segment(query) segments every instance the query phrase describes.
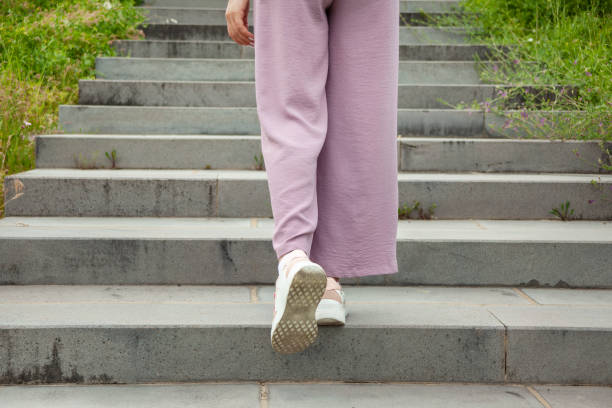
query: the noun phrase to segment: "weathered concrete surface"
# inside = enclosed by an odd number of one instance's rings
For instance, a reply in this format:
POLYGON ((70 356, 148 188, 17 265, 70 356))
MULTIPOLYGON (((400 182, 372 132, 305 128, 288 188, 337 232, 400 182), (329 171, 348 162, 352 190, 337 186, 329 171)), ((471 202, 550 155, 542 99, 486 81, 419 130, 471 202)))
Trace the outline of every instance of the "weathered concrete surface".
POLYGON ((69 291, 58 304, 0 304, 0 367, 5 368, 0 376, 2 383, 19 383, 21 379, 43 382, 100 382, 120 382, 235 380, 315 380, 384 381, 397 380, 498 382, 503 380, 503 329, 500 323, 485 310, 477 307, 410 305, 394 305, 391 314, 387 306, 355 304, 351 308, 352 320, 343 327, 321 327, 317 342, 303 352, 287 356, 276 354, 270 345, 271 304, 185 304, 69 303, 69 291), (383 342, 385 347, 372 347, 383 342), (359 354, 359 359, 349 358, 359 354))
POLYGON ((471 385, 463 384, 306 384, 280 384, 270 383, 268 387, 269 391, 269 408, 290 407, 301 408, 332 406, 338 408, 371 407, 382 406, 392 408, 410 407, 433 408, 544 408, 538 401, 525 387, 517 386, 471 385))
POLYGON ((552 408, 608 408, 612 399, 612 387, 580 386, 541 385, 533 387, 542 395, 552 408))
MULTIPOLYGON (((416 12, 421 11, 430 12, 451 11, 458 7, 459 2, 456 0, 399 0, 401 12, 416 12)), ((144 0, 143 6, 156 7, 192 8, 220 8, 224 9, 227 5, 227 0, 144 0)), ((253 3, 250 3, 250 9, 253 10, 253 3)))
POLYGON ((70 383, 232 380, 236 381, 305 380, 390 381, 442 381, 589 384, 611 384, 612 368, 607 364, 612 352, 612 304, 593 307, 566 305, 538 305, 509 289, 479 288, 397 288, 389 299, 384 288, 347 288, 347 324, 342 327, 319 327, 320 335, 315 344, 303 352, 287 356, 275 354, 269 344, 272 300, 258 297, 262 290, 243 288, 190 287, 184 288, 171 287, 165 295, 163 287, 78 287, 68 286, 18 287, 0 299, 0 366, 5 368, 0 375, 1 383, 70 383), (478 292, 483 295, 481 304, 475 304, 478 292), (348 358, 356 353, 361 357, 357 360, 348 358), (248 289, 251 296, 247 300, 244 295, 248 289), (384 343, 384 348, 373 346, 384 343))
MULTIPOLYGON (((545 140, 479 138, 430 138, 406 137, 399 139, 399 169, 409 171, 473 171, 496 172, 532 172, 607 173, 611 172, 597 167, 598 159, 607 164, 606 155, 596 141, 587 142, 572 140, 565 141, 545 140)), ((607 148, 612 150, 612 143, 607 143, 607 148)))
MULTIPOLYGON (((84 105, 148 106, 189 107, 219 107, 254 108, 256 104, 255 81, 164 81, 142 80, 79 80, 79 104, 84 105)), ((398 105, 400 109, 443 109, 463 103, 480 102, 493 97, 502 86, 486 84, 462 84, 436 84, 400 84, 398 88, 398 105)))
POLYGON ((506 306, 492 306, 488 309, 506 326, 508 339, 507 377, 510 382, 544 382, 568 384, 599 384, 612 385, 612 307, 589 307, 544 305, 536 308, 525 306, 510 307, 506 306))
MULTIPOLYGON (((140 27, 144 32, 147 39, 158 40, 183 40, 190 41, 194 40, 227 41, 231 39, 228 33, 226 24, 212 25, 187 25, 165 24, 149 24, 145 27, 140 27)), ((467 43, 465 29, 453 27, 400 27, 399 32, 399 37, 400 44, 448 44, 467 43)), ((253 27, 249 25, 249 30, 253 31, 253 27)))
MULTIPOLYGON (((160 408, 180 405, 187 408, 207 406, 235 408, 259 407, 265 404, 270 408, 291 406, 296 408, 328 405, 341 408, 380 406, 393 407, 417 406, 424 408, 446 408, 450 406, 460 408, 548 408, 533 395, 527 386, 521 385, 452 384, 444 383, 419 384, 401 383, 346 383, 338 382, 292 383, 270 382, 263 383, 247 382, 206 382, 202 383, 111 385, 22 385, 0 386, 0 397, 7 408, 105 408, 109 406, 120 408, 160 408)), ((603 386, 576 386, 538 385, 533 387, 552 408, 607 408, 612 397, 612 388, 603 386)))
MULTIPOLYGON (((261 133, 257 113, 255 108, 205 108, 169 107, 111 106, 61 105, 59 111, 59 129, 64 132, 71 133, 83 132, 88 133, 147 134, 231 134, 254 135, 261 133)), ((481 131, 484 118, 481 118, 481 131)))
MULTIPOLYGON (((69 218, 9 217, 0 220, 0 284, 242 284, 273 283, 276 278, 276 259, 270 243, 273 223, 271 219, 174 218, 84 217, 69 218)), ((388 286, 412 284, 457 285, 496 285, 612 288, 612 277, 609 266, 612 262, 612 223, 592 221, 502 221, 478 220, 400 220, 398 231, 398 254, 399 272, 395 274, 343 279, 345 283, 388 286)))
MULTIPOLYGON (((68 133, 147 134, 226 134, 259 135, 261 131, 256 108, 208 107, 170 107, 134 106, 74 105, 59 105, 59 130, 68 133)), ((464 137, 486 137, 485 116, 484 111, 445 109, 398 109, 398 133, 402 135, 464 137)))
MULTIPOLYGON (((66 105, 59 105, 59 131, 64 133, 117 134, 171 134, 175 135, 192 134, 227 135, 259 135, 261 130, 255 107, 190 107, 144 106, 66 105)), ((486 113, 482 110, 436 109, 402 109, 398 109, 398 134, 404 136, 431 137, 507 137, 514 132, 510 129, 500 129, 496 126, 504 121, 503 117, 493 113, 486 113)))
MULTIPOLYGON (((239 169, 248 170, 263 169, 260 135, 120 135, 51 134, 36 136, 36 168, 111 168, 113 164, 106 156, 106 152, 117 151, 115 168, 132 169, 239 169)), ((593 173, 598 159, 606 160, 597 141, 564 141, 476 138, 401 137, 398 141, 398 170, 403 171, 444 171, 455 172, 472 171, 493 172, 538 172, 593 173), (574 149, 578 151, 579 157, 574 153, 574 149)), ((607 172, 600 168, 601 174, 607 172)))
MULTIPOLYGON (((254 48, 240 45, 228 40, 222 41, 181 41, 144 39, 146 40, 113 40, 113 45, 118 55, 135 57, 166 58, 239 58, 254 59, 254 48)), ((475 44, 404 44, 399 46, 399 59, 405 61, 474 61, 474 55, 478 56, 482 60, 489 59, 491 51, 487 46, 475 44)))
MULTIPOLYGON (((347 304, 361 303, 370 304, 378 303, 385 304, 405 303, 424 304, 453 304, 469 306, 502 304, 507 305, 530 305, 529 299, 522 295, 520 291, 514 288, 498 287, 464 287, 442 286, 364 286, 344 284, 342 279, 347 304)), ((273 302, 273 293, 276 288, 272 285, 257 286, 257 300, 263 302, 273 302)), ((604 305, 612 307, 612 299, 604 305)), ((571 292, 578 289, 566 289, 562 292, 571 292)), ((600 290, 604 292, 609 292, 612 297, 612 290, 600 290)), ((540 289, 544 291, 555 289, 540 289)))
MULTIPOLYGON (((166 7, 151 7, 147 6, 138 8, 146 18, 146 23, 185 25, 208 24, 217 25, 226 23, 225 6, 220 8, 206 8, 200 4, 197 8, 180 8, 176 6, 166 7)), ((409 12, 406 6, 400 10, 399 25, 421 26, 426 24, 429 21, 427 17, 431 18, 441 17, 449 15, 453 11, 451 6, 443 7, 449 4, 448 2, 435 2, 425 7, 428 11, 428 17, 424 16, 415 6, 411 5, 409 12)), ((252 8, 249 11, 247 18, 250 23, 254 22, 252 8)))
POLYGON ((105 385, 40 385, 0 386, 0 399, 3 403, 3 408, 166 408, 173 407, 196 408, 208 407, 231 408, 256 408, 260 407, 259 397, 260 387, 257 383, 242 383, 238 384, 216 383, 198 384, 175 384, 105 385))
MULTIPOLYGON (((96 62, 96 78, 108 80, 187 81, 254 81, 254 59, 186 58, 153 58, 97 57, 96 62)), ((424 84, 437 85, 444 83, 451 84, 481 84, 477 69, 477 64, 472 61, 401 61, 399 65, 399 84, 426 85, 424 84)))
MULTIPOLYGON (((266 172, 249 170, 123 169, 34 169, 5 178, 6 214, 36 216, 109 216, 272 217, 266 172)), ((434 216, 440 219, 486 218, 495 219, 555 219, 550 210, 569 199, 576 219, 595 220, 612 220, 612 206, 601 198, 601 191, 591 183, 595 176, 589 174, 469 173, 416 173, 400 172, 398 177, 399 189, 399 208, 418 200, 425 211, 435 204, 434 216)), ((612 174, 602 174, 597 177, 601 187, 607 192, 612 186, 612 174)))
POLYGON ((111 168, 112 162, 104 154, 113 150, 117 152, 115 168, 150 169, 234 169, 254 170, 260 167, 254 156, 261 158, 260 136, 250 135, 118 135, 57 134, 53 135, 39 135, 36 139, 36 168, 111 168))

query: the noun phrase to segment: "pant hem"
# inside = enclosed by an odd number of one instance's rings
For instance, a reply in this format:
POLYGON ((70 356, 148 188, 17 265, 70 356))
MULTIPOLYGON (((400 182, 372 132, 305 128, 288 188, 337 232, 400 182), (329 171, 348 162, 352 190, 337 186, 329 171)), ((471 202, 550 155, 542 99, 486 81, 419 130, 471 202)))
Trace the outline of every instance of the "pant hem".
POLYGON ((310 256, 310 246, 308 245, 295 244, 291 243, 287 243, 278 247, 275 251, 277 261, 281 256, 286 254, 294 250, 299 249, 304 251, 309 258, 310 256))
POLYGON ((380 268, 375 268, 376 272, 372 272, 373 268, 369 268, 362 271, 346 274, 340 274, 328 273, 326 272, 327 276, 331 277, 340 278, 354 278, 371 276, 380 275, 386 275, 395 274, 399 272, 399 270, 395 270, 381 271, 380 268))

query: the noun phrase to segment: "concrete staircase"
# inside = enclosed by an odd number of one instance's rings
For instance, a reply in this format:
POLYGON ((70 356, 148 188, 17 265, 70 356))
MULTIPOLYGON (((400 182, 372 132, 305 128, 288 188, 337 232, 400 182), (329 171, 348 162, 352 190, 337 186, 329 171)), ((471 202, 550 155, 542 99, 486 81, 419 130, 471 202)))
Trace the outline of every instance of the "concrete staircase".
POLYGON ((466 44, 463 29, 418 26, 419 10, 441 14, 456 11, 454 1, 401 1, 402 18, 412 24, 401 28, 398 134, 400 206, 418 200, 424 209, 436 205, 433 219, 401 219, 398 234, 399 274, 344 280, 349 316, 345 327, 321 327, 318 342, 302 353, 288 356, 275 355, 269 341, 276 262, 271 246, 272 224, 265 171, 261 168, 259 126, 254 101, 253 50, 230 42, 224 21, 225 0, 147 0, 143 9, 149 19, 145 41, 116 40, 119 56, 97 58, 97 79, 80 81, 80 105, 60 107, 60 133, 36 137, 36 169, 5 178, 6 216, 0 223, 0 384, 84 384, 88 387, 0 386, 0 398, 13 406, 110 406, 169 406, 180 400, 183 406, 274 406, 409 406, 410 400, 423 406, 549 407, 603 406, 612 399, 612 387, 569 387, 569 385, 612 385, 612 207, 590 182, 596 178, 606 190, 612 188, 612 174, 593 173, 592 166, 601 152, 595 142, 514 139, 489 129, 498 118, 484 111, 447 109, 440 101, 483 100, 495 92, 495 85, 480 83, 473 55, 487 56, 487 47, 466 44), (579 220, 560 222, 548 212, 568 199, 579 220), (146 387, 137 383, 234 382, 234 384, 166 384, 146 387), (444 384, 387 384, 400 381, 444 384), (344 384, 339 382, 381 382, 385 384, 344 384), (102 397, 107 405, 95 405, 102 397))

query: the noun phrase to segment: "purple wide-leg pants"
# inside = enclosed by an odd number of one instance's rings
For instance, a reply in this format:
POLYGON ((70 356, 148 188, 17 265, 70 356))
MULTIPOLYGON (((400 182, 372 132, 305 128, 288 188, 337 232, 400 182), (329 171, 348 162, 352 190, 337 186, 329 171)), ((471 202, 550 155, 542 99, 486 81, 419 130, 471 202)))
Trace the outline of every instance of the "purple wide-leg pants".
POLYGON ((302 249, 332 277, 353 277, 397 273, 396 243, 398 222, 397 123, 399 51, 399 0, 254 0, 255 76, 257 110, 261 129, 261 143, 274 220, 273 245, 277 258, 294 249, 302 249))

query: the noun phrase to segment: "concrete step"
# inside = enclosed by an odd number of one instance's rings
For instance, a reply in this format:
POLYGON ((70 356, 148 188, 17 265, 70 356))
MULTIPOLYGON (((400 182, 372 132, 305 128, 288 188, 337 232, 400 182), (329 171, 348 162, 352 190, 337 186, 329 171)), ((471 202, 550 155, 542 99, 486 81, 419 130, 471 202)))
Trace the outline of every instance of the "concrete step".
MULTIPOLYGON (((194 107, 81 105, 59 105, 59 131, 66 133, 145 134, 204 134, 259 135, 261 130, 255 107, 194 107)), ((408 136, 466 137, 531 137, 515 131, 511 127, 503 128, 506 118, 495 113, 469 109, 398 109, 398 134, 408 136)), ((547 117, 551 112, 532 112, 529 118, 535 118, 536 131, 538 126, 537 118, 542 116, 547 117)), ((504 111, 506 115, 515 114, 515 111, 504 111)))
MULTIPOLYGON (((76 134, 50 134, 36 136, 36 168, 112 168, 112 161, 106 156, 106 152, 116 151, 115 168, 195 169, 199 168, 222 169, 262 169, 260 135, 98 135, 76 134)), ((548 140, 461 138, 400 137, 398 141, 399 164, 398 169, 402 171, 433 171, 532 172, 589 173, 599 172, 610 173, 593 168, 599 158, 605 160, 597 141, 571 141, 560 142, 548 140)))
POLYGON ((3 355, 3 384, 19 383, 24 379, 49 383, 117 383, 219 381, 420 381, 502 383, 612 384, 612 368, 608 363, 612 354, 612 291, 540 290, 529 293, 509 288, 437 288, 419 287, 387 288, 346 288, 348 318, 345 327, 321 326, 315 343, 303 352, 290 355, 275 354, 269 340, 272 315, 272 287, 165 287, 138 286, 132 287, 69 286, 5 286, 0 288, 0 349, 7 350, 3 355))
POLYGON ((6 408, 28 407, 33 408, 64 408, 68 407, 99 408, 107 407, 124 408, 163 408, 173 406, 188 408, 202 408, 202 400, 217 408, 251 408, 260 407, 277 408, 281 407, 308 408, 315 406, 332 406, 337 408, 370 407, 381 405, 386 407, 417 406, 423 408, 437 408, 445 406, 459 408, 487 407, 492 408, 606 408, 612 396, 612 387, 602 386, 539 385, 520 384, 494 385, 490 384, 404 383, 394 383, 294 382, 290 383, 272 382, 220 382, 202 382, 198 383, 162 384, 82 385, 22 385, 0 386, 0 397, 6 404, 6 408))
MULTIPOLYGON (((5 177, 5 215, 40 216, 165 216, 188 217, 272 217, 266 172, 250 170, 215 170, 183 169, 172 170, 140 169, 34 169, 5 177)), ((403 172, 398 175, 400 208, 419 200, 424 211, 435 204, 435 216, 439 219, 489 218, 494 219, 554 219, 549 211, 569 200, 576 218, 588 220, 612 220, 612 208, 606 195, 612 186, 612 175, 547 173, 538 174, 522 173, 413 173, 403 172), (591 181, 599 181, 598 187, 591 181)))
MULTIPOLYGON (((400 12, 415 12, 424 11, 429 13, 446 12, 454 11, 459 5, 459 0, 399 0, 400 6, 400 12)), ((225 9, 227 5, 227 0, 144 0, 143 6, 154 7, 190 8, 216 8, 225 9)), ((250 9, 253 10, 253 4, 251 1, 250 9)))
MULTIPOLYGON (((234 59, 152 58, 97 57, 96 62, 96 78, 105 80, 188 81, 255 81, 254 70, 254 59, 234 59)), ((399 65, 399 83, 416 85, 461 84, 481 84, 478 72, 479 67, 476 62, 460 61, 401 61, 399 65)), ((489 62, 485 65, 494 64, 494 62, 489 62)))
MULTIPOLYGON (((107 80, 102 79, 90 80, 80 79, 79 84, 79 104, 84 105, 147 106, 200 107, 256 107, 255 81, 191 81, 107 80)), ((441 109, 462 104, 470 104, 474 101, 483 102, 488 99, 493 99, 504 89, 511 89, 512 85, 474 84, 398 84, 398 105, 400 109, 441 109)))
MULTIPOLYGON (((276 261, 271 242, 274 221, 269 218, 259 218, 71 217, 6 217, 0 220, 0 283, 12 285, 31 284, 118 284, 209 284, 213 285, 258 284, 273 284, 277 276, 276 261)), ((397 240, 398 274, 343 278, 343 283, 365 285, 494 285, 532 287, 612 288, 612 223, 607 221, 499 220, 432 220, 404 219, 399 221, 397 240)))
MULTIPOLYGON (((239 45, 231 41, 184 41, 162 40, 117 40, 113 41, 113 46, 118 55, 125 56, 151 58, 229 58, 234 59, 239 58, 254 59, 254 48, 239 45)), ((490 51, 487 46, 475 44, 416 44, 410 45, 404 44, 399 47, 399 60, 432 61, 473 61, 475 55, 481 60, 489 59, 490 51)))
MULTIPOLYGON (((147 39, 152 40, 223 40, 227 41, 231 39, 228 34, 227 28, 227 24, 209 25, 200 24, 196 25, 156 24, 148 24, 141 27, 147 39)), ((466 42, 466 32, 465 28, 451 27, 400 27, 400 44, 454 44, 466 42)), ((253 27, 249 25, 249 30, 253 31, 253 27)))
MULTIPOLYGON (((164 24, 187 25, 207 24, 218 25, 226 24, 225 7, 219 8, 207 8, 202 6, 191 8, 150 6, 137 7, 146 18, 146 23, 164 24)), ((431 10, 426 16, 423 12, 414 10, 410 11, 400 10, 399 24, 412 26, 425 25, 433 19, 448 16, 453 11, 449 6, 446 10, 434 9, 441 4, 439 3, 426 7, 431 10)), ((254 22, 252 6, 247 18, 249 23, 254 22)))

